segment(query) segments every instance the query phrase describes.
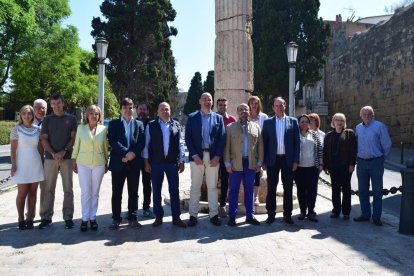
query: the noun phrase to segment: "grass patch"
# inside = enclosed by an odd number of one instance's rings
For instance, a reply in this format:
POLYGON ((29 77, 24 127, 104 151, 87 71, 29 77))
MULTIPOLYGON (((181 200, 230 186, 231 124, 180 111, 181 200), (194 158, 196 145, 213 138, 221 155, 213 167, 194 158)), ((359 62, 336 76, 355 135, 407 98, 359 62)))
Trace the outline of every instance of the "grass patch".
POLYGON ((18 122, 12 121, 0 121, 0 145, 6 145, 10 143, 10 134, 12 129, 17 123, 18 122))

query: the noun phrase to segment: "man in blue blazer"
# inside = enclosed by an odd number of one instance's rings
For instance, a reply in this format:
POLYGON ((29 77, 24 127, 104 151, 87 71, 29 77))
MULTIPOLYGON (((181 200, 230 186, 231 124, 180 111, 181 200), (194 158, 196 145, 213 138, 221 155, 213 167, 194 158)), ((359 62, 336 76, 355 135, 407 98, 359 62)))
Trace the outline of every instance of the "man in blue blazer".
POLYGON ((192 184, 191 182, 189 208, 190 218, 187 226, 195 226, 197 221, 203 176, 205 173, 207 186, 210 222, 214 225, 218 226, 222 224, 218 216, 218 197, 217 186, 219 166, 219 162, 223 155, 225 142, 224 125, 222 116, 212 111, 212 97, 210 93, 203 93, 200 98, 199 103, 201 107, 200 111, 195 112, 190 114, 187 121, 185 133, 185 139, 189 152, 189 156, 192 184))
POLYGON ((140 171, 142 160, 141 153, 145 145, 144 127, 141 122, 132 118, 134 105, 132 99, 126 98, 121 101, 121 118, 110 121, 108 129, 108 138, 111 149, 109 168, 112 173, 112 217, 113 221, 109 228, 112 230, 118 229, 122 220, 121 213, 121 203, 124 183, 126 178, 128 189, 128 219, 130 227, 137 228, 141 226, 137 220, 136 212, 138 208, 138 187, 140 171))
POLYGON ((291 218, 292 208, 292 201, 293 173, 297 168, 300 156, 300 140, 298 123, 296 118, 285 115, 286 102, 283 98, 278 97, 274 99, 273 108, 275 116, 265 121, 263 127, 262 133, 264 146, 264 164, 267 168, 267 174, 268 190, 266 202, 266 207, 268 216, 266 223, 270 224, 275 221, 276 207, 276 193, 279 176, 281 170, 281 177, 283 185, 284 194, 283 199, 283 221, 288 224, 294 224, 291 218))

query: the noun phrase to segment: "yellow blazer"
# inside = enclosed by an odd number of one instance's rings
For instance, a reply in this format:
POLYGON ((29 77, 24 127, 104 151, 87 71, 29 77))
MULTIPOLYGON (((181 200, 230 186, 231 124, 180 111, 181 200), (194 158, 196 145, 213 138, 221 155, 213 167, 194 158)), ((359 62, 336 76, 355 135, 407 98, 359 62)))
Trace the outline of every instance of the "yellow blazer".
MULTIPOLYGON (((224 153, 224 162, 230 162, 235 171, 243 171, 243 167, 242 163, 243 151, 244 131, 239 121, 227 125, 226 132, 226 141, 224 153)), ((264 153, 263 150, 263 142, 259 125, 253 122, 249 121, 247 126, 248 136, 248 151, 249 169, 255 170, 258 162, 263 162, 264 153)))
POLYGON ((89 124, 82 124, 78 126, 74 145, 71 159, 76 159, 77 164, 89 166, 101 166, 107 164, 108 156, 107 127, 98 124, 97 126, 95 135, 93 136, 89 128, 89 124))

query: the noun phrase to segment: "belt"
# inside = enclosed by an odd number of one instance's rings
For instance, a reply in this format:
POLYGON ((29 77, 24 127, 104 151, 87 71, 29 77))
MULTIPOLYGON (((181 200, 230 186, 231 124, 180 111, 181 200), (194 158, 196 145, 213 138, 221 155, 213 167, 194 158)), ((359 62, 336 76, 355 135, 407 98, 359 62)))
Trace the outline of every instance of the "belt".
POLYGON ((377 156, 379 157, 368 158, 364 159, 366 158, 362 158, 358 157, 358 159, 360 159, 364 161, 369 161, 367 162, 371 161, 384 157, 382 156, 377 156))
POLYGON ((248 156, 243 156, 242 159, 244 160, 248 160, 248 156))
POLYGON ((276 157, 281 158, 285 157, 285 154, 277 154, 276 157))
POLYGON ((201 150, 204 152, 209 152, 211 150, 208 148, 206 148, 201 150))

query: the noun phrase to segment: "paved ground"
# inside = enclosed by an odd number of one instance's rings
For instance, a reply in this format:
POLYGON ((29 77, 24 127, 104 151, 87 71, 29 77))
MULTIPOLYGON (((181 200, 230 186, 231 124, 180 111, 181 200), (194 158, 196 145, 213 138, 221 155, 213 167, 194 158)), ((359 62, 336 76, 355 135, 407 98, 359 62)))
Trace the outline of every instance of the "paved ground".
MULTIPOLYGON (((369 222, 357 223, 351 220, 333 219, 329 218, 331 208, 330 187, 320 184, 316 210, 320 221, 316 223, 305 221, 299 222, 296 217, 299 211, 295 210, 295 225, 289 226, 282 223, 279 213, 275 224, 256 226, 245 225, 243 216, 237 219, 238 227, 232 228, 226 226, 216 227, 210 224, 206 215, 201 215, 199 225, 194 228, 180 229, 172 226, 169 207, 165 207, 167 217, 163 225, 155 229, 151 226, 152 220, 141 220, 143 227, 137 230, 128 228, 125 224, 119 231, 107 230, 111 220, 110 214, 111 178, 108 172, 103 181, 100 196, 100 203, 97 220, 101 228, 96 232, 80 233, 80 192, 77 177, 74 178, 75 208, 75 229, 64 230, 61 212, 63 192, 59 183, 56 196, 54 223, 50 228, 43 230, 36 229, 23 231, 17 230, 16 225, 17 216, 15 206, 16 189, 0 195, 0 273, 6 275, 93 275, 97 274, 130 275, 223 275, 363 275, 411 275, 414 268, 412 257, 414 245, 414 237, 398 234, 398 216, 385 212, 383 216, 384 227, 377 227, 369 222)), ((190 183, 189 166, 181 176, 180 189, 187 190, 190 183)), ((351 216, 359 215, 358 197, 353 197, 353 208, 351 216)), ((266 219, 266 215, 257 215, 261 222, 266 219)), ((189 214, 185 212, 181 217, 187 221, 189 214)), ((122 207, 126 209, 126 193, 122 207)), ((165 184, 164 191, 168 190, 165 184)))

